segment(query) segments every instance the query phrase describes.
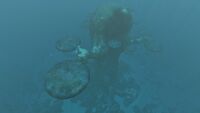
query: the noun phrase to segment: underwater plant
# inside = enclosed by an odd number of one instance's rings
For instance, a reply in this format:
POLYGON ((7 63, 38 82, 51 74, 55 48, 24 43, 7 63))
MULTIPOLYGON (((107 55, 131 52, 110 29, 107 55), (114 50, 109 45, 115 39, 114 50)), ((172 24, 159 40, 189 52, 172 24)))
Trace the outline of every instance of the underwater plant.
POLYGON ((128 47, 132 44, 140 42, 145 42, 147 48, 148 42, 145 40, 141 39, 131 39, 129 35, 133 25, 133 17, 132 13, 129 9, 120 6, 113 5, 109 5, 102 7, 98 8, 89 19, 89 28, 90 37, 92 41, 92 45, 91 49, 82 48, 79 40, 71 38, 62 39, 57 41, 56 46, 57 50, 63 52, 70 52, 74 51, 76 54, 76 58, 73 60, 66 60, 55 65, 48 73, 45 80, 45 88, 48 94, 54 98, 63 100, 68 99, 72 102, 77 104, 85 108, 85 113, 125 113, 124 108, 122 107, 127 107, 134 103, 134 101, 138 98, 140 91, 140 87, 135 80, 132 73, 127 74, 121 67, 120 58, 121 54, 125 52, 128 47), (122 100, 123 106, 117 101, 122 100))

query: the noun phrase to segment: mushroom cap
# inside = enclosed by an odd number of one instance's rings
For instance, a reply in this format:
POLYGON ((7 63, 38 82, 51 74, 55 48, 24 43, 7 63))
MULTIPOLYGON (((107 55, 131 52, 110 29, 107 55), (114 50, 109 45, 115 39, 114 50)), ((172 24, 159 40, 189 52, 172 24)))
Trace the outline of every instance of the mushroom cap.
POLYGON ((59 99, 66 99, 71 98, 81 93, 86 87, 89 81, 89 77, 90 73, 88 67, 84 64, 76 60, 68 60, 64 61, 55 65, 49 71, 46 77, 45 82, 45 88, 48 94, 53 97, 59 99))

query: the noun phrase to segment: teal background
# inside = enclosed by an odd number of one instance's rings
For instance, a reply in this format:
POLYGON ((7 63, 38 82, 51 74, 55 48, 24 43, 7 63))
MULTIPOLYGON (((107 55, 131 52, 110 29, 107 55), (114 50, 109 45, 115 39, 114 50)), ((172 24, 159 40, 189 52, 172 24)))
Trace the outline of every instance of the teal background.
MULTIPOLYGON (((43 103, 44 100, 38 97, 43 91, 43 76, 52 65, 68 57, 69 56, 56 51, 55 46, 55 41, 60 38, 69 35, 74 35, 86 39, 84 42, 85 46, 89 42, 87 26, 87 20, 96 8, 105 4, 115 2, 132 9, 135 21, 133 31, 133 35, 138 35, 141 31, 149 35, 158 43, 162 46, 162 53, 150 53, 139 47, 136 51, 133 56, 124 56, 123 59, 129 63, 135 74, 135 78, 141 86, 141 94, 136 103, 139 107, 147 104, 156 105, 155 112, 161 113, 170 110, 176 113, 200 113, 200 82, 200 50, 200 31, 200 6, 200 2, 197 0, 114 0, 62 0, 58 1, 54 0, 0 0, 0 113, 35 113, 36 110, 41 111, 46 108, 44 103, 38 107, 36 103, 43 103)), ((66 104, 63 108, 68 113, 77 113, 83 111, 75 106, 66 104)))

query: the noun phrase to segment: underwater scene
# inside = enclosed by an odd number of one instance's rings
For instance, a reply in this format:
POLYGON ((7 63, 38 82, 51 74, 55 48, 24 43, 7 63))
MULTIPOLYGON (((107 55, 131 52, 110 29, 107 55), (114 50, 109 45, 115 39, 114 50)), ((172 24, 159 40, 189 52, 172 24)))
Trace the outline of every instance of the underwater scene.
POLYGON ((0 0, 0 105, 0 113, 200 113, 200 6, 200 1, 196 0, 95 0, 62 0, 58 1, 52 0, 0 0))

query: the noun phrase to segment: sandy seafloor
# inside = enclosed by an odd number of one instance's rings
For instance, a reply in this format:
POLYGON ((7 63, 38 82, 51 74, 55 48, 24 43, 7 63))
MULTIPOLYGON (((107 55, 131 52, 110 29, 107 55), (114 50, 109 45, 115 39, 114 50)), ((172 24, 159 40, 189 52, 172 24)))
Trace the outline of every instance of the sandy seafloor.
MULTIPOLYGON (((36 113, 42 113, 47 109, 45 105, 45 98, 41 98, 41 94, 45 93, 43 87, 43 76, 52 65, 70 56, 56 51, 55 46, 55 41, 61 37, 68 35, 74 35, 86 39, 84 44, 87 45, 89 38, 87 27, 87 20, 96 7, 109 3, 115 2, 127 7, 133 8, 134 22, 133 34, 145 33, 149 35, 158 43, 163 47, 161 53, 153 53, 145 51, 143 48, 138 47, 134 54, 130 56, 123 56, 122 59, 130 65, 134 73, 135 79, 139 84, 141 88, 141 92, 139 97, 134 104, 138 106, 152 105, 155 113, 200 113, 200 68, 200 43, 200 21, 200 2, 197 0, 156 0, 151 1, 147 0, 72 0, 63 0, 59 1, 51 0, 1 0, 0 3, 0 113, 36 113)), ((65 101, 62 107, 64 113, 82 113, 82 109, 65 101)))

